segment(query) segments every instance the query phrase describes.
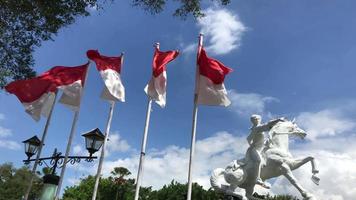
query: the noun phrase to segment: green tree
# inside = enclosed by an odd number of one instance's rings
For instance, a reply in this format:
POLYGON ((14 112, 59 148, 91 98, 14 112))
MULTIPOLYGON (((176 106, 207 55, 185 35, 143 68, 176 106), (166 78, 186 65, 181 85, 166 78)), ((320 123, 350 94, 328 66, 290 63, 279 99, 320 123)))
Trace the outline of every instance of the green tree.
MULTIPOLYGON (((8 83, 13 80, 23 79, 32 77, 36 75, 33 69, 34 61, 32 54, 35 48, 40 46, 42 41, 53 40, 53 36, 57 34, 60 29, 74 23, 77 17, 90 15, 89 7, 100 9, 104 7, 105 0, 58 0, 54 1, 42 0, 0 0, 0 88, 2 88, 8 83)), ((184 19, 190 14, 194 17, 199 17, 203 16, 201 9, 201 0, 179 0, 180 5, 175 11, 173 15, 178 16, 184 19)), ((133 6, 139 7, 152 14, 157 14, 163 11, 168 0, 131 0, 133 6)), ((213 0, 224 5, 228 4, 231 0, 213 0)), ((115 0, 109 0, 110 3, 115 0)))
MULTIPOLYGON (((186 199, 187 191, 187 184, 182 184, 172 180, 170 184, 166 185, 165 185, 159 190, 155 191, 154 190, 152 195, 151 196, 152 200, 154 199, 159 200, 184 200, 186 199)), ((193 183, 192 188, 192 199, 197 200, 214 200, 223 199, 223 195, 216 192, 210 189, 207 192, 203 187, 196 183, 193 183)))
MULTIPOLYGON (((126 177, 132 173, 128 169, 121 167, 116 167, 108 178, 101 178, 98 191, 97 200, 134 200, 135 187, 134 180, 126 177)), ((141 187, 139 200, 185 200, 187 193, 187 184, 177 183, 179 182, 173 180, 168 185, 164 185, 160 190, 154 190, 150 187, 141 187)), ((82 179, 79 185, 68 187, 64 190, 63 200, 90 200, 92 195, 95 179, 92 175, 82 179)), ((217 192, 212 189, 205 190, 203 187, 196 183, 193 182, 192 199, 197 200, 238 200, 229 197, 217 192)), ((296 200, 298 199, 291 196, 285 196, 276 196, 272 197, 268 196, 264 199, 269 200, 296 200)))
MULTIPOLYGON (((97 195, 97 199, 102 200, 118 200, 116 199, 125 200, 130 200, 134 199, 134 191, 135 187, 134 183, 134 179, 129 179, 125 178, 132 173, 127 169, 122 167, 117 167, 110 173, 113 175, 106 178, 101 178, 99 184, 98 192, 97 195)), ((91 199, 93 191, 95 181, 95 177, 89 176, 80 180, 80 184, 75 186, 69 187, 66 188, 63 196, 63 200, 84 200, 91 199)), ((147 191, 146 187, 142 190, 147 191)))
MULTIPOLYGON (((31 173, 28 167, 22 167, 17 169, 10 163, 6 163, 1 165, 0 166, 0 200, 18 200, 22 198, 27 188, 29 181, 31 177, 31 173)), ((39 197, 43 185, 41 179, 37 173, 33 185, 29 198, 31 199, 35 199, 39 197)))

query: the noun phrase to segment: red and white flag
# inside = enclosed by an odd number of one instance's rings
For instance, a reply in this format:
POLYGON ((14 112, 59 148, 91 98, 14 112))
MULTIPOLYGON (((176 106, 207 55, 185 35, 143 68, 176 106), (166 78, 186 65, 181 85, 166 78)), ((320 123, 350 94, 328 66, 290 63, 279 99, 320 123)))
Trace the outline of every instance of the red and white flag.
POLYGON ((51 107, 54 102, 55 93, 57 92, 58 88, 63 90, 63 94, 59 101, 75 109, 79 106, 80 102, 81 91, 85 81, 85 78, 89 63, 84 65, 75 67, 64 67, 60 66, 54 67, 37 77, 25 80, 14 81, 4 87, 6 91, 17 96, 17 97, 24 106, 26 111, 35 120, 39 122, 41 115, 48 117, 51 107))
POLYGON ((196 91, 198 95, 197 104, 206 105, 210 105, 227 106, 231 104, 231 103, 227 96, 227 92, 224 85, 225 76, 229 73, 233 71, 220 62, 214 59, 208 57, 203 47, 202 46, 198 59, 199 72, 197 76, 198 81, 196 91))
POLYGON ((51 107, 54 102, 55 96, 57 89, 55 84, 51 81, 45 78, 49 77, 38 76, 40 77, 30 78, 32 79, 14 81, 9 84, 5 86, 5 90, 10 93, 16 95, 19 100, 25 108, 25 111, 35 120, 39 122, 41 115, 48 117, 51 107))
POLYGON ((97 70, 98 70, 105 84, 105 87, 102 92, 101 97, 104 99, 111 101, 118 101, 125 102, 125 89, 122 83, 120 74, 121 72, 122 56, 116 57, 111 57, 100 55, 98 51, 96 50, 88 50, 87 53, 87 57, 92 60, 96 63, 97 70))
POLYGON ((59 101, 61 103, 67 106, 76 112, 78 109, 80 104, 82 92, 85 82, 87 72, 89 64, 89 62, 86 64, 74 67, 70 67, 58 66, 54 67, 40 76, 45 76, 55 84, 57 88, 62 89, 63 93, 59 101))
POLYGON ((162 52, 157 48, 156 47, 152 65, 153 69, 153 74, 151 79, 144 89, 147 95, 153 100, 160 106, 163 108, 166 104, 166 87, 167 83, 166 64, 167 64, 173 60, 179 55, 179 51, 170 51, 162 52))

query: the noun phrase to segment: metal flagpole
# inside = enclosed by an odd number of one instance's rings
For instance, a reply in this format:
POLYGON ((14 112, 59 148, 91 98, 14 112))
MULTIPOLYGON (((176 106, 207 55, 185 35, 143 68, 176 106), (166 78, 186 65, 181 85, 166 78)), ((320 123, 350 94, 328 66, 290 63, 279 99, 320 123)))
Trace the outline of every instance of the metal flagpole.
POLYGON ((139 192, 141 183, 141 176, 142 174, 144 161, 145 153, 147 138, 149 124, 150 118, 151 109, 152 103, 152 99, 149 97, 147 108, 146 119, 144 130, 140 157, 139 166, 136 182, 135 200, 138 200, 139 196, 139 192))
MULTIPOLYGON (((148 97, 148 102, 146 115, 146 119, 145 124, 143 137, 142 142, 140 158, 138 171, 137 175, 136 184, 135 196, 134 200, 138 200, 139 198, 139 192, 141 183, 141 179, 143 168, 145 153, 146 146, 147 140, 148 129, 150 120, 151 109, 152 105, 152 101, 151 97, 148 97)), ((155 45, 156 48, 159 49, 159 44, 158 41, 155 45)))
POLYGON ((51 106, 49 114, 45 125, 43 133, 41 139, 40 148, 39 146, 38 152, 36 157, 36 161, 34 163, 31 175, 31 179, 30 180, 29 185, 25 194, 24 199, 24 200, 28 200, 29 194, 30 194, 33 182, 35 173, 36 173, 38 163, 38 159, 40 158, 44 142, 46 138, 47 133, 49 125, 51 120, 52 114, 54 107, 56 101, 57 95, 58 92, 56 90, 55 94, 52 106, 51 106))
MULTIPOLYGON (((111 123, 112 120, 115 103, 115 101, 112 101, 110 107, 109 115, 106 127, 106 130, 104 142, 102 147, 100 159, 97 171, 95 183, 93 193, 92 200, 95 200, 97 195, 97 192, 101 175, 102 167, 105 155, 106 143, 107 143, 110 131, 111 123)), ((122 67, 124 56, 124 55, 125 54, 121 53, 121 65, 122 67)))
POLYGON ((92 200, 95 200, 97 195, 98 185, 99 187, 99 181, 101 176, 102 166, 104 160, 106 144, 109 136, 110 129, 113 113, 115 102, 116 101, 112 101, 111 104, 110 108, 109 115, 106 128, 105 138, 101 151, 100 159, 97 171, 95 183, 93 193, 92 200))
MULTIPOLYGON (((80 99, 80 103, 77 110, 75 111, 72 124, 70 133, 66 149, 65 157, 63 162, 63 166, 62 168, 60 177, 59 182, 56 193, 55 200, 59 200, 59 197, 61 189, 63 182, 64 174, 66 169, 66 165, 70 151, 72 143, 72 142, 76 128, 76 125, 77 121, 78 121, 80 108, 82 103, 81 100, 84 95, 84 90, 85 86, 83 86, 82 93, 80 99)), ((86 73, 85 82, 86 84, 89 71, 89 65, 86 73)))
MULTIPOLYGON (((195 146, 196 135, 197 117, 198 109, 197 102, 198 98, 199 82, 199 67, 197 64, 196 73, 196 85, 194 97, 193 119, 192 124, 192 131, 191 142, 190 155, 189 162, 188 181, 188 187, 187 200, 191 200, 192 186, 192 165, 194 156, 195 146)), ((199 43, 198 47, 197 60, 198 60, 200 52, 203 42, 203 34, 200 34, 199 37, 199 43)))

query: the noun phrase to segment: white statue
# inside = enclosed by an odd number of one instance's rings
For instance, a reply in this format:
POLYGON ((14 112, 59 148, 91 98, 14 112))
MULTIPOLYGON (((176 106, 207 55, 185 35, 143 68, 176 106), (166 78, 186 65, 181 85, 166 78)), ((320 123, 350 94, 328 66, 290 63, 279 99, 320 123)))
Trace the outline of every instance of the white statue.
POLYGON ((299 137, 303 139, 306 135, 305 131, 298 127, 294 122, 286 120, 282 118, 271 121, 265 124, 261 124, 261 117, 258 115, 252 115, 251 118, 252 125, 250 135, 246 138, 250 146, 247 151, 245 157, 239 160, 235 160, 224 169, 218 168, 214 170, 210 179, 212 187, 216 190, 232 196, 239 197, 243 199, 255 200, 259 198, 253 197, 255 184, 258 184, 266 188, 271 187, 263 181, 283 174, 290 182, 301 194, 305 200, 315 200, 315 197, 301 186, 292 173, 292 171, 309 162, 311 162, 312 170, 312 181, 318 185, 320 179, 315 175, 319 172, 316 168, 314 158, 310 156, 305 158, 299 159, 293 158, 288 149, 289 136, 292 135, 299 137), (264 132, 268 131, 267 141, 265 142, 264 132))

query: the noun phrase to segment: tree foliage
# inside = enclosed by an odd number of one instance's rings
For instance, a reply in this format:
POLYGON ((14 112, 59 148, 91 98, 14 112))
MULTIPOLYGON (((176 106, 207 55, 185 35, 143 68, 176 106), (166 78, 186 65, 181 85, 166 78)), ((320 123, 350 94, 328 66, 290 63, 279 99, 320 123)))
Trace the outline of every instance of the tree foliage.
MULTIPOLYGON (((32 53, 34 52, 35 48, 40 46, 42 41, 52 40, 61 28, 65 27, 75 22, 76 18, 80 16, 88 16, 90 13, 87 8, 104 8, 104 2, 115 0, 58 0, 54 1, 42 0, 0 0, 0 88, 2 88, 8 83, 13 80, 23 79, 32 77, 36 75, 35 71, 33 70, 34 60, 32 53)), ((178 0, 180 5, 175 11, 173 15, 178 16, 184 19, 190 14, 194 17, 199 17, 203 16, 201 5, 201 0, 178 0)), ((166 0, 130 0, 133 6, 139 7, 147 11, 152 14, 157 14, 164 10, 165 5, 170 1, 166 0)), ((230 4, 230 0, 212 0, 218 2, 224 5, 230 4)), ((171 0, 172 4, 175 1, 171 0)))
MULTIPOLYGON (((188 15, 192 14, 191 15, 196 18, 205 16, 204 15, 203 11, 202 13, 202 8, 201 6, 202 0, 175 0, 173 1, 178 1, 180 6, 177 8, 173 14, 175 16, 180 17, 184 20, 188 15)), ((159 13, 163 11, 165 6, 169 1, 167 0, 133 0, 133 5, 141 7, 145 10, 153 14, 155 14, 159 13)), ((220 3, 221 5, 225 5, 229 4, 232 0, 212 0, 212 1, 220 3)))
MULTIPOLYGON (((27 167, 23 167, 18 169, 14 168, 11 163, 7 163, 0 165, 0 200, 17 200, 22 199, 23 195, 24 195, 31 177, 31 172, 27 167)), ((30 194, 29 199, 35 199, 39 197, 43 185, 40 176, 39 172, 35 177, 31 193, 30 194)))
MULTIPOLYGON (((126 177, 131 174, 128 169, 121 167, 117 167, 111 172, 111 176, 105 178, 101 178, 98 190, 97 197, 98 200, 134 200, 135 188, 134 180, 126 177)), ((140 192, 140 200, 185 200, 187 193, 187 184, 182 184, 173 180, 168 185, 164 185, 160 190, 154 190, 150 187, 141 187, 140 192)), ((63 200, 87 200, 91 198, 95 181, 95 177, 89 176, 80 181, 79 185, 68 187, 64 190, 63 200)), ((206 190, 197 183, 193 183, 192 199, 197 200, 231 200, 234 198, 227 197, 220 193, 218 193, 211 189, 206 190)), ((298 200, 290 196, 276 196, 274 197, 266 197, 265 200, 298 200)))
POLYGON ((0 86, 2 87, 11 80, 17 80, 35 76, 35 72, 32 67, 34 63, 34 60, 32 55, 34 48, 40 46, 42 41, 51 40, 60 28, 64 27, 74 22, 77 16, 86 16, 90 13, 85 9, 89 6, 94 6, 97 1, 95 0, 60 0, 56 1, 36 0, 1 0, 0 3, 0 86))

